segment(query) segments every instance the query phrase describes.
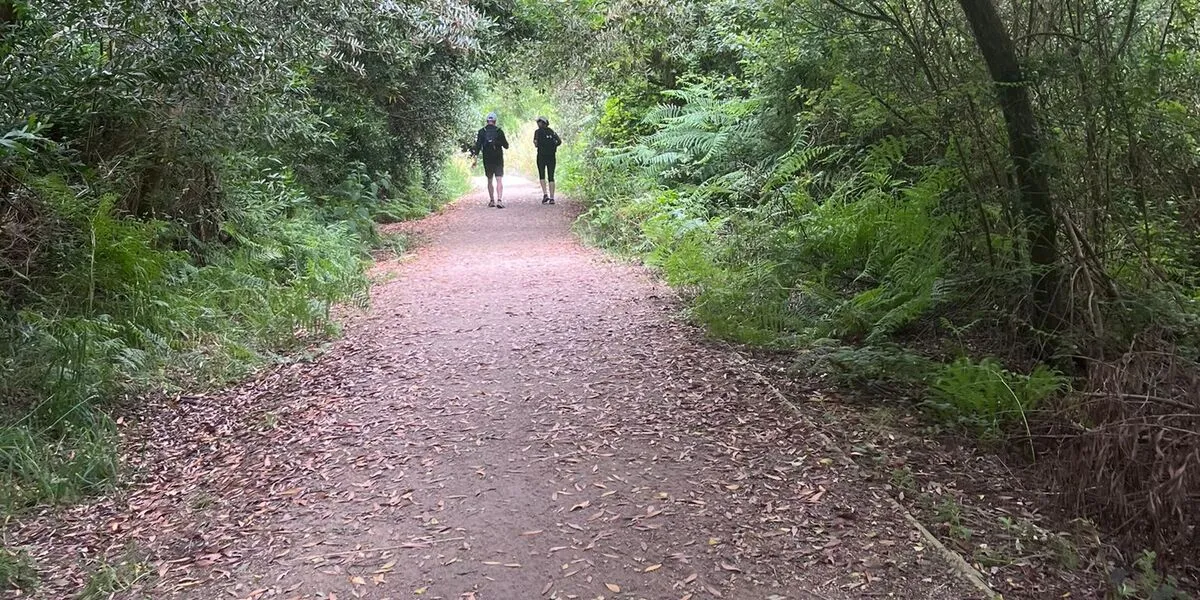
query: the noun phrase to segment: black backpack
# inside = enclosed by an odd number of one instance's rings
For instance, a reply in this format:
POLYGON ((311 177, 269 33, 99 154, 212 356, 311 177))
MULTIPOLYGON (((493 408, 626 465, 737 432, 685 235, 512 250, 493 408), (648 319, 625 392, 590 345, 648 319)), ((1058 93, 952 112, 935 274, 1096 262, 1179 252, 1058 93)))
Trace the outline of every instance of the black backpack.
POLYGON ((483 139, 484 137, 483 151, 489 154, 497 153, 500 149, 499 140, 500 131, 498 127, 491 128, 485 127, 483 130, 483 139))

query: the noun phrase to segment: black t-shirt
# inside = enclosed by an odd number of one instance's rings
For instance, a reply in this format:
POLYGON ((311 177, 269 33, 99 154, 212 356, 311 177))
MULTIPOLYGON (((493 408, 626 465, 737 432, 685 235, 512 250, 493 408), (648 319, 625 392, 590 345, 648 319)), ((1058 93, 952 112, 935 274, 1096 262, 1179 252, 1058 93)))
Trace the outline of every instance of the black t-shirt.
POLYGON ((507 149, 509 145, 504 134, 503 130, 495 125, 488 125, 478 131, 475 147, 475 152, 482 155, 484 161, 498 161, 503 160, 503 149, 507 149))
POLYGON ((537 150, 537 155, 545 157, 554 157, 557 147, 562 143, 561 138, 548 126, 546 127, 539 127, 534 134, 534 143, 537 150))

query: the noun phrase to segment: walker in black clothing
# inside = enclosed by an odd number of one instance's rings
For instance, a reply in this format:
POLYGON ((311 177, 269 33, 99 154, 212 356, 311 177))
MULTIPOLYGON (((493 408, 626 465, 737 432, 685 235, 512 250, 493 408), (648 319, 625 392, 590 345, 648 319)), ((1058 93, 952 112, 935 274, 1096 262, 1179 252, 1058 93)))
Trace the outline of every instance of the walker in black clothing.
POLYGON ((536 160, 538 171, 539 180, 543 193, 542 204, 555 204, 555 183, 556 149, 563 142, 555 131, 549 127, 549 123, 546 117, 542 116, 537 118, 538 129, 534 133, 534 144, 537 150, 536 160))

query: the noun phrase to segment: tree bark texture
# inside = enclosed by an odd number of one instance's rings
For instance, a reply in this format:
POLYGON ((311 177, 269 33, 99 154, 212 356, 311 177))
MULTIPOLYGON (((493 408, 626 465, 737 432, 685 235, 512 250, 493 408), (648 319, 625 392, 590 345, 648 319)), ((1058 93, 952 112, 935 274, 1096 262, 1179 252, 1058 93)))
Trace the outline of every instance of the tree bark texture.
POLYGON ((1034 269, 1034 325, 1053 334, 1060 328, 1060 314, 1056 297, 1058 289, 1058 272, 1057 226, 1047 168, 1042 158, 1043 146, 1029 92, 1011 39, 992 0, 959 0, 997 91, 1009 138, 1009 150, 1027 224, 1027 234, 1031 262, 1034 269))

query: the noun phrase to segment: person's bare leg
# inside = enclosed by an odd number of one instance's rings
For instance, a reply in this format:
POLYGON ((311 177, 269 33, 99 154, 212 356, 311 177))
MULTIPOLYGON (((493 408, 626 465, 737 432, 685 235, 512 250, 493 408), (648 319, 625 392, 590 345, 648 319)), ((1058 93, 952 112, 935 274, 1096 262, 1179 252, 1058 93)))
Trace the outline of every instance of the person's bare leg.
POLYGON ((540 179, 540 185, 543 192, 543 196, 548 196, 547 186, 548 182, 544 179, 540 179))
POLYGON ((503 185, 501 176, 495 176, 496 186, 496 201, 498 207, 503 207, 503 185))
POLYGON ((495 192, 494 185, 492 177, 487 177, 487 188, 489 199, 489 206, 492 206, 495 202, 495 192))
POLYGON ((548 184, 550 201, 553 202, 555 198, 555 182, 551 181, 548 184))

